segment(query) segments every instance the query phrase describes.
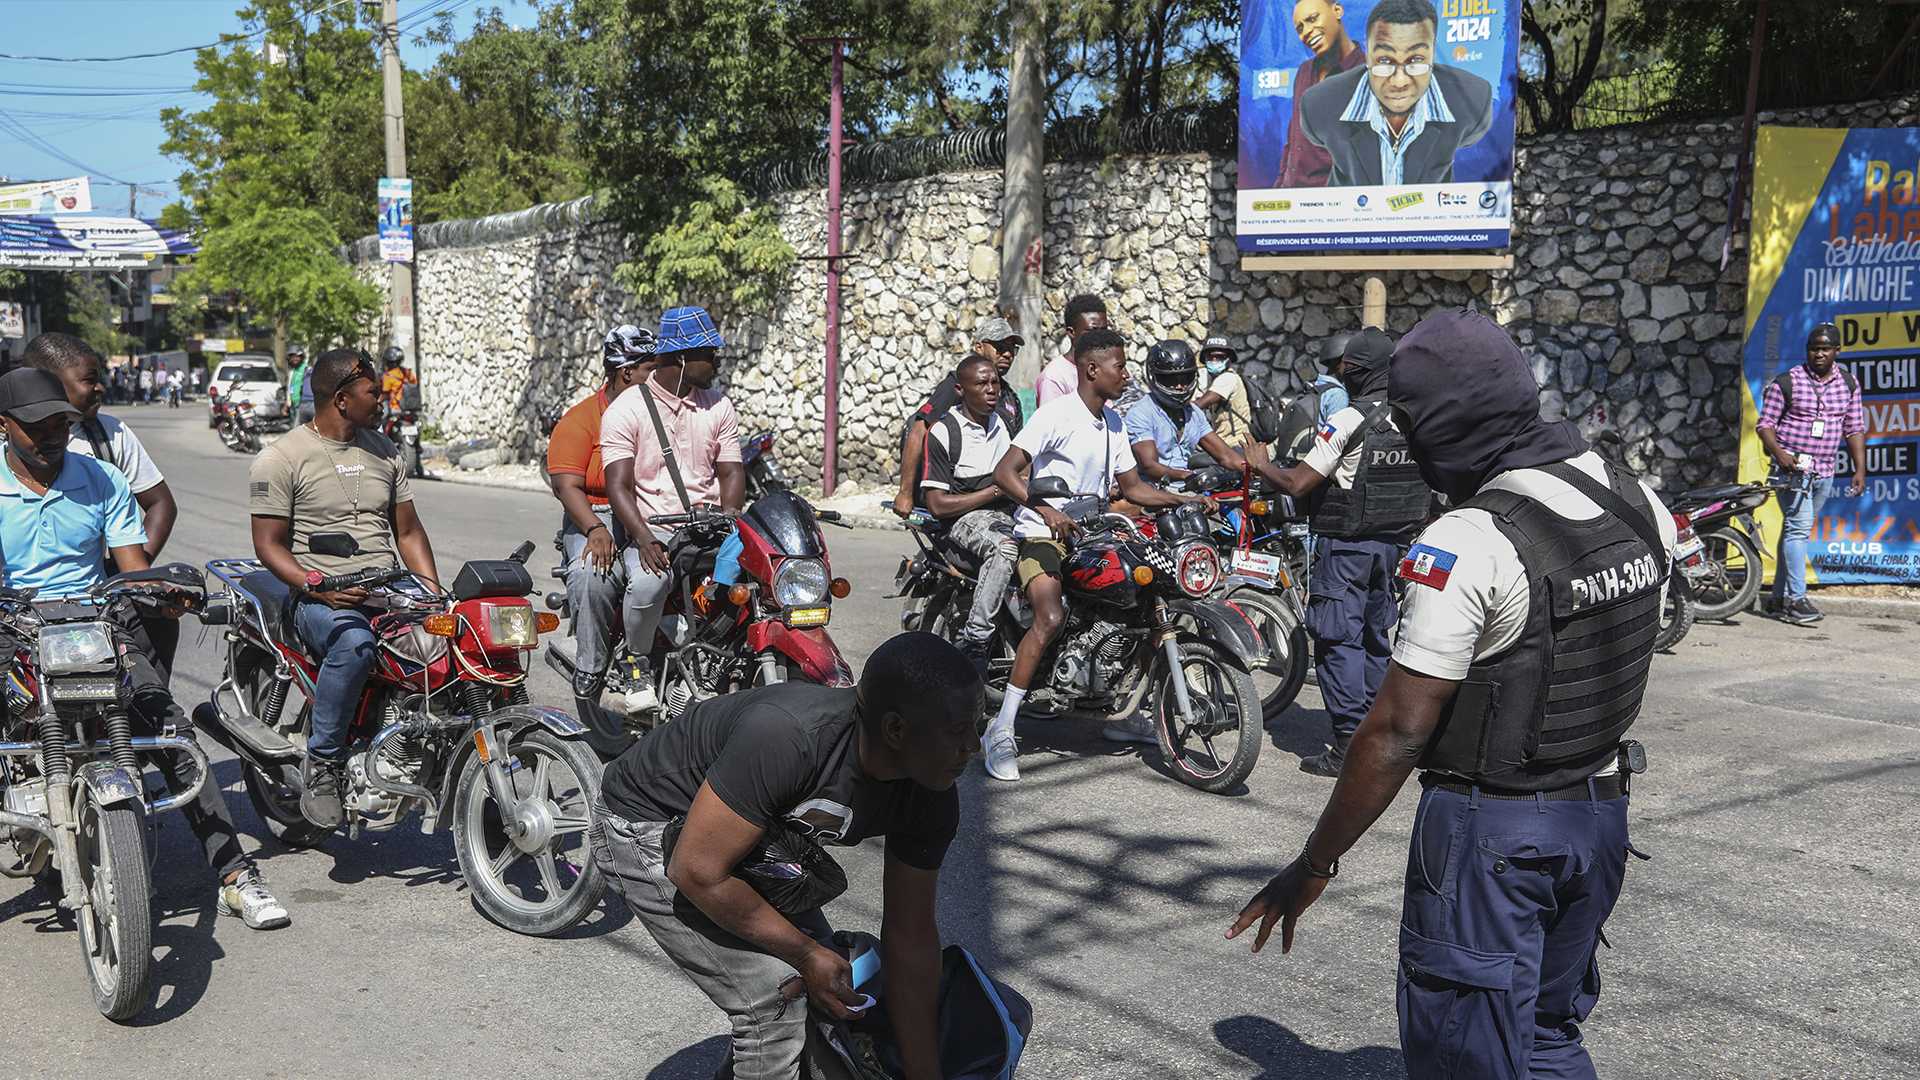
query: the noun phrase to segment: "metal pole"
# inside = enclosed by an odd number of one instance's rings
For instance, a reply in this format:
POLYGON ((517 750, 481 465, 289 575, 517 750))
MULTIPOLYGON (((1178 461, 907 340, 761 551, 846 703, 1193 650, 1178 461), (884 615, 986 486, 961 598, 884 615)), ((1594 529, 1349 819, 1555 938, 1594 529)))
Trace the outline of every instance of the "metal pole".
MULTIPOLYGON (((397 0, 381 0, 386 166, 386 176, 395 179, 407 178, 401 66, 398 49, 397 0)), ((390 262, 390 304, 392 315, 392 341, 404 351, 407 360, 424 387, 424 373, 417 358, 415 326, 413 268, 410 263, 390 262)))
POLYGON ((1747 159, 1753 148, 1758 86, 1761 69, 1767 8, 1767 0, 1761 0, 1757 7, 1752 46, 1741 151, 1736 161, 1736 177, 1729 205, 1726 226, 1723 239, 1722 271, 1728 266, 1731 256, 1731 244, 1743 204, 1748 173, 1747 159))
POLYGON ((824 424, 822 470, 822 497, 830 497, 836 488, 838 428, 838 402, 840 367, 840 263, 842 232, 843 61, 845 39, 834 39, 830 81, 827 235, 826 355, 824 369, 824 424))

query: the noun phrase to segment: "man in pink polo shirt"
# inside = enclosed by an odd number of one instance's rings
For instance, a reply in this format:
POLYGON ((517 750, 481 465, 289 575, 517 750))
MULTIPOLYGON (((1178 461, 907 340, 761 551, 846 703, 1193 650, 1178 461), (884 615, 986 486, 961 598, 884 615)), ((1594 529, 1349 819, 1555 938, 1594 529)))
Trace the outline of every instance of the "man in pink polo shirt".
POLYGON ((1078 369, 1072 358, 1073 344, 1087 330, 1108 328, 1108 314, 1103 301, 1094 294, 1080 294, 1070 298, 1066 305, 1064 319, 1069 339, 1066 352, 1050 361, 1044 368, 1036 384, 1036 410, 1056 398, 1075 395, 1078 391, 1078 369))
POLYGON ((738 514, 744 505, 745 485, 735 407, 723 394, 711 388, 716 376, 715 351, 725 343, 701 307, 683 307, 664 312, 657 337, 655 371, 638 392, 622 394, 608 407, 601 421, 601 451, 608 496, 616 517, 637 547, 641 570, 629 584, 629 601, 638 615, 627 649, 635 664, 627 705, 630 715, 658 707, 647 659, 670 587, 667 544, 674 530, 650 526, 650 516, 683 513, 695 506, 716 504, 728 514, 738 514), (672 448, 672 465, 662 450, 663 442, 672 448))

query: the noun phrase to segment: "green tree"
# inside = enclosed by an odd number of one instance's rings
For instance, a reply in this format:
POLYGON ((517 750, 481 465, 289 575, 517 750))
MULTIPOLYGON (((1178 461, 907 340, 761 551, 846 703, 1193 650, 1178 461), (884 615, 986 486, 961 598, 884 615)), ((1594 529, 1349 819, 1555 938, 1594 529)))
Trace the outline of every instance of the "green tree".
POLYGON ((282 364, 290 334, 316 341, 357 342, 361 328, 380 306, 380 290, 357 279, 337 255, 340 237, 317 210, 264 205, 249 217, 208 233, 191 270, 177 281, 176 291, 188 295, 237 291, 266 316, 274 329, 276 359, 282 364))

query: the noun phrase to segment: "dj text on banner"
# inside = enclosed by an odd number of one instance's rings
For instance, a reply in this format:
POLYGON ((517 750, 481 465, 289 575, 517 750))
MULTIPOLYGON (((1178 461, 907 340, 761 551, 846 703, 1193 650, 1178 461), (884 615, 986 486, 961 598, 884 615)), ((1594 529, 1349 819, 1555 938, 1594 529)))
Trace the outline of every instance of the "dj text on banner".
MULTIPOLYGON (((1834 489, 1813 527, 1809 552, 1811 574, 1823 582, 1920 581, 1920 188, 1920 129, 1801 129, 1761 127, 1757 136, 1744 369, 1743 432, 1740 479, 1762 479, 1768 462, 1753 429, 1766 387, 1780 374, 1805 362, 1805 340, 1821 322, 1837 323, 1843 340, 1839 364, 1862 391, 1866 426, 1866 489, 1860 497, 1845 496, 1854 467, 1842 445, 1834 489)), ((1769 503, 1761 520, 1769 541, 1778 536, 1777 503, 1769 503)))
POLYGON ((1240 252, 1269 254, 1337 249, 1490 248, 1507 246, 1510 237, 1520 1, 1509 0, 1383 0, 1340 5, 1320 0, 1243 0, 1242 9, 1237 235, 1240 252))

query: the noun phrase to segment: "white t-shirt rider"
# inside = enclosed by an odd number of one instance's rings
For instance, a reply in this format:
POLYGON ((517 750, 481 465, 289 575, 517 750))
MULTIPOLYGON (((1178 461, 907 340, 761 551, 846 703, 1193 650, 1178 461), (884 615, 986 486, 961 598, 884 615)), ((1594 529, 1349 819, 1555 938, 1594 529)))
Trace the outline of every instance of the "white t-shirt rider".
MULTIPOLYGON (((1410 582, 1400 605, 1400 622, 1392 659, 1406 669, 1439 679, 1463 680, 1474 662, 1497 654, 1517 643, 1526 628, 1531 586, 1517 550, 1486 510, 1467 507, 1449 512, 1422 532, 1403 560, 1398 575, 1410 582)), ((1537 469, 1527 468, 1500 473, 1483 484, 1482 490, 1506 490, 1537 499, 1556 515, 1569 520, 1586 520, 1603 512, 1599 506, 1568 483, 1537 469)), ((1640 481, 1654 514, 1656 527, 1670 561, 1676 540, 1675 521, 1652 489, 1640 481)), ((1603 484, 1607 482, 1603 460, 1591 451, 1570 459, 1570 463, 1603 484)), ((1609 756, 1593 775, 1608 775, 1618 770, 1617 758, 1609 756)))
MULTIPOLYGON (((1032 457, 1028 483, 1049 475, 1063 479, 1072 493, 1108 495, 1108 488, 1120 475, 1138 468, 1121 415, 1110 405, 1103 405, 1099 416, 1092 413, 1077 394, 1056 398, 1038 409, 1011 442, 1032 457)), ((1022 538, 1046 539, 1052 535, 1038 512, 1022 505, 1015 513, 1015 535, 1022 538)), ((1061 500, 1049 500, 1057 509, 1061 500)))

